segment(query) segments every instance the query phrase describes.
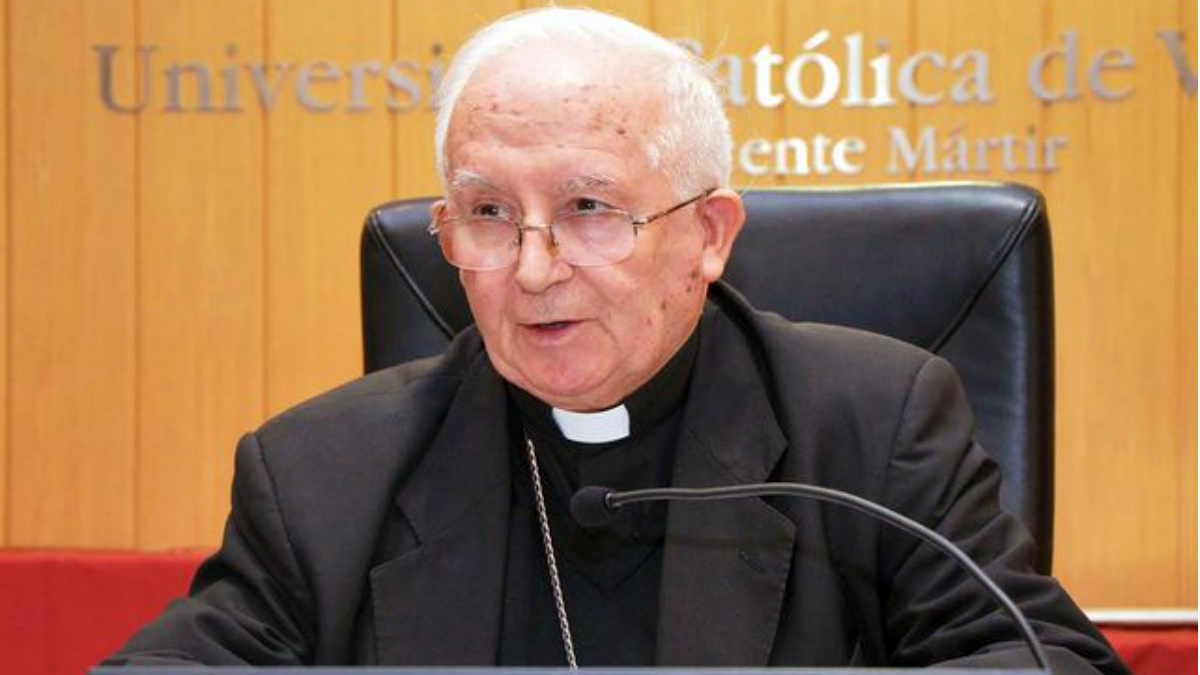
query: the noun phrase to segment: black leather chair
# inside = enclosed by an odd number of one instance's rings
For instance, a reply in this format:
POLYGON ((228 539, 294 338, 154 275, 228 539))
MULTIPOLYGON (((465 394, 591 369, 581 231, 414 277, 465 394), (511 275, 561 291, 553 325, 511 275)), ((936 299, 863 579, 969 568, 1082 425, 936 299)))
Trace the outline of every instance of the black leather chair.
MULTIPOLYGON (((976 415, 979 440, 1001 465, 1005 480, 1003 503, 1025 523, 1039 544, 1037 566, 1048 573, 1051 565, 1053 513, 1053 305, 1050 232, 1044 202, 1036 190, 1001 184, 929 184, 817 189, 750 190, 744 194, 749 217, 724 278, 756 306, 795 320, 849 325, 897 337, 945 357, 958 368, 976 415)), ((370 212, 362 234, 361 253, 364 352, 367 372, 442 351, 452 336, 472 322, 455 270, 443 261, 435 241, 426 234, 429 198, 388 203, 370 212)))

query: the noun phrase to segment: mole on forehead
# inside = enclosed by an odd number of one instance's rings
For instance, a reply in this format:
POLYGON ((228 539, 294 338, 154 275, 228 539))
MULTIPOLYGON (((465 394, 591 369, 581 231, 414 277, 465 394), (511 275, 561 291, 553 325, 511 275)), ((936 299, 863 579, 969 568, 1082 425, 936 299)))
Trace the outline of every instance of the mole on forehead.
POLYGON ((464 88, 464 95, 472 94, 489 102, 507 102, 537 99, 553 99, 566 103, 586 104, 607 101, 630 94, 641 89, 627 71, 592 73, 584 74, 542 70, 531 72, 527 67, 516 71, 484 70, 473 75, 464 88))

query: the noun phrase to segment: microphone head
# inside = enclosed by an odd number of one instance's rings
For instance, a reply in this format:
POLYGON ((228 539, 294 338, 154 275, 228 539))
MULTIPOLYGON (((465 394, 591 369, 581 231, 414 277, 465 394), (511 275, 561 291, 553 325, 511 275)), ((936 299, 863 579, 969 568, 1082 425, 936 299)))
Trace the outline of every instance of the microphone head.
POLYGON ((592 529, 601 527, 609 523, 616 515, 615 510, 610 507, 607 501, 608 495, 614 491, 604 486, 585 486, 575 493, 571 499, 570 512, 577 523, 582 527, 592 529))

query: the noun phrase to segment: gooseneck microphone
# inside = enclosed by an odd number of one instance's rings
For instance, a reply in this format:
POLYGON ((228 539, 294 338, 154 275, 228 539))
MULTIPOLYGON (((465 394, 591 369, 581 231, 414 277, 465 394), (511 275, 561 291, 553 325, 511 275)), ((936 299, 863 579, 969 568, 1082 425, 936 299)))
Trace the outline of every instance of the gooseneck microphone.
POLYGON ((616 517, 618 509, 630 504, 657 501, 704 501, 766 496, 797 496, 840 505, 873 517, 919 538, 946 554, 981 585, 1015 622, 1039 669, 1049 673, 1049 665, 1041 643, 1021 610, 966 554, 948 539, 918 522, 864 498, 843 491, 806 484, 778 482, 705 488, 660 488, 618 492, 602 486, 583 486, 571 499, 570 511, 577 523, 586 528, 601 527, 616 517))

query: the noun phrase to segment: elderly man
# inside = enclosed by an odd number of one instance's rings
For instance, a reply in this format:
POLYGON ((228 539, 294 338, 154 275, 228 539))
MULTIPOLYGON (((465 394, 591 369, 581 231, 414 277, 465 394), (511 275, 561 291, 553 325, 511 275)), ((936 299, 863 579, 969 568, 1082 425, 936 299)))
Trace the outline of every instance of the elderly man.
POLYGON ((608 526, 588 529, 573 522, 565 506, 579 486, 717 485, 771 480, 811 482, 861 494, 928 524, 966 548, 1031 616, 1059 672, 1125 672, 1105 643, 1054 582, 1029 570, 1031 541, 1013 518, 998 509, 998 471, 972 440, 970 412, 949 365, 897 341, 834 327, 792 324, 754 311, 718 281, 745 216, 738 194, 728 188, 731 140, 720 100, 701 63, 668 41, 625 21, 596 12, 550 8, 513 15, 483 30, 461 49, 442 84, 436 146, 447 197, 433 206, 430 230, 460 274, 476 323, 440 357, 373 374, 289 411, 243 439, 238 449, 233 509, 221 550, 200 569, 191 594, 134 637, 112 663, 396 664, 673 665, 1028 664, 1014 629, 979 590, 934 551, 850 514, 804 502, 760 500, 634 509, 608 526))

